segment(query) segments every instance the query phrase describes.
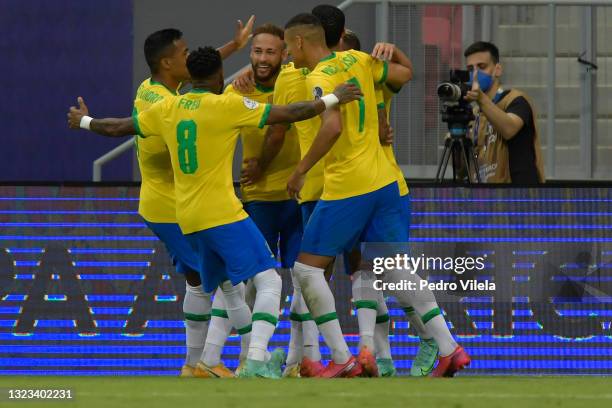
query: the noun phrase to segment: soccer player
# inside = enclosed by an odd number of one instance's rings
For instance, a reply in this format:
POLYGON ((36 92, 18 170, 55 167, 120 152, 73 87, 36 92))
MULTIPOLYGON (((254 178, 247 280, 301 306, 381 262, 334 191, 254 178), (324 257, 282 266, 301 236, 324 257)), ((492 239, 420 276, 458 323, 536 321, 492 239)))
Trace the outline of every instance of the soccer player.
MULTIPOLYGON (((293 126, 283 124, 262 127, 245 127, 241 129, 241 139, 243 150, 243 168, 241 180, 241 192, 244 208, 262 233, 273 253, 280 255, 281 268, 290 273, 298 253, 301 241, 302 229, 299 208, 296 202, 289 198, 286 188, 286 181, 293 171, 299 159, 299 144, 293 126), (285 131, 288 127, 288 134, 285 138, 285 131)), ((252 37, 250 59, 255 85, 250 91, 246 92, 237 90, 231 85, 226 88, 225 93, 232 93, 247 97, 260 103, 272 102, 277 77, 281 69, 282 62, 286 57, 283 29, 272 24, 265 24, 255 29, 252 37)), ((290 346, 290 354, 296 352, 290 346)), ((295 344, 293 339, 290 344, 295 344)))
MULTIPOLYGON (((182 231, 197 251, 205 290, 210 291, 221 285, 228 300, 226 288, 252 278, 257 291, 253 310, 251 339, 246 364, 239 376, 274 378, 264 361, 268 343, 277 323, 281 288, 280 278, 274 269, 274 257, 261 233, 245 212, 233 189, 231 163, 240 128, 298 121, 320 114, 326 108, 358 99, 361 93, 353 84, 342 84, 334 89, 334 94, 315 101, 282 106, 263 104, 235 95, 220 95, 223 87, 222 59, 218 51, 209 46, 190 53, 186 60, 194 89, 184 95, 166 99, 132 118, 93 119, 85 115, 86 109, 71 108, 69 118, 71 125, 86 128, 107 136, 121 136, 136 133, 143 137, 161 137, 169 150, 174 174, 178 223, 182 231)), ((229 315, 233 308, 228 307, 229 315)))
MULTIPOLYGON (((353 275, 353 297, 357 304, 360 300, 362 307, 357 309, 360 331, 360 346, 374 346, 377 359, 377 365, 381 376, 393 376, 396 372, 390 351, 389 336, 389 324, 390 320, 384 296, 382 291, 373 290, 372 284, 375 279, 371 269, 360 268, 353 275), (368 299, 361 299, 363 294, 368 299)), ((416 331, 420 339, 418 351, 410 370, 411 376, 427 376, 432 371, 437 358, 438 348, 436 343, 425 327, 421 318, 416 313, 413 307, 409 306, 404 309, 411 325, 416 331)), ((411 204, 409 190, 402 171, 398 165, 391 144, 383 144, 383 150, 396 172, 402 204, 403 218, 409 235, 411 214, 411 204)), ((388 81, 383 84, 375 84, 378 95, 379 122, 383 122, 383 129, 388 127, 392 97, 401 90, 388 81)), ((373 56, 393 60, 412 70, 411 60, 403 53, 391 44, 377 43, 372 53, 373 56)), ((360 50, 361 45, 357 35, 346 29, 341 41, 345 50, 360 50)))
MULTIPOLYGON (((301 250, 294 268, 305 300, 332 353, 332 362, 318 375, 322 377, 354 377, 363 372, 372 376, 377 371, 376 362, 369 350, 362 348, 357 361, 350 353, 342 334, 335 310, 334 297, 323 276, 323 270, 339 252, 351 250, 360 238, 365 242, 407 242, 407 233, 401 220, 402 211, 396 175, 379 142, 377 109, 373 78, 380 83, 390 81, 403 84, 410 79, 411 71, 397 64, 384 62, 357 51, 334 53, 326 46, 325 33, 320 21, 311 14, 300 14, 291 19, 285 27, 285 40, 296 67, 307 67, 310 71, 306 79, 307 88, 315 98, 325 97, 337 83, 348 81, 358 84, 364 95, 360 103, 332 109, 323 114, 320 130, 311 147, 298 165, 287 186, 290 194, 299 198, 305 175, 313 165, 325 156, 324 191, 305 229, 301 250)), ((445 360, 440 362, 442 374, 451 375, 469 362, 469 357, 454 341, 431 293, 422 292, 418 302, 401 292, 395 291, 394 295, 402 306, 412 306, 424 315, 433 316, 427 324, 431 327, 445 360)), ((421 279, 400 270, 385 272, 383 282, 398 282, 411 279, 417 282, 421 279)))
MULTIPOLYGON (((142 180, 139 203, 139 213, 153 233, 163 242, 177 271, 185 275, 186 281, 186 292, 183 304, 183 310, 185 321, 187 354, 185 363, 181 369, 180 377, 193 377, 196 364, 203 351, 210 318, 211 306, 210 293, 203 293, 197 258, 191 247, 183 235, 176 221, 174 182, 169 152, 164 143, 156 138, 143 139, 135 138, 137 154, 142 180)), ((176 95, 180 85, 190 79, 186 66, 186 60, 188 53, 187 43, 179 30, 171 28, 157 31, 148 36, 144 45, 145 58, 150 70, 151 76, 142 82, 137 91, 134 103, 134 113, 141 112, 166 98, 176 95)), ((252 16, 244 27, 239 20, 234 39, 219 49, 224 58, 245 46, 252 30, 254 16, 252 16)))

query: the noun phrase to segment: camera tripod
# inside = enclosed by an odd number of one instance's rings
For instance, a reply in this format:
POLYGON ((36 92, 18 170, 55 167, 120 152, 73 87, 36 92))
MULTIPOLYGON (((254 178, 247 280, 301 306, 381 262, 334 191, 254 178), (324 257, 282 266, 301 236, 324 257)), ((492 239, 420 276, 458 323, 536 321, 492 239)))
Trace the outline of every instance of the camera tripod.
POLYGON ((467 183, 472 185, 472 172, 475 172, 476 183, 481 183, 480 175, 472 141, 466 137, 466 132, 452 132, 456 129, 451 129, 451 136, 446 138, 444 151, 437 170, 436 179, 436 183, 442 183, 447 169, 449 160, 452 155, 453 161, 453 182, 458 183, 458 174, 461 169, 465 169, 467 176, 467 183))

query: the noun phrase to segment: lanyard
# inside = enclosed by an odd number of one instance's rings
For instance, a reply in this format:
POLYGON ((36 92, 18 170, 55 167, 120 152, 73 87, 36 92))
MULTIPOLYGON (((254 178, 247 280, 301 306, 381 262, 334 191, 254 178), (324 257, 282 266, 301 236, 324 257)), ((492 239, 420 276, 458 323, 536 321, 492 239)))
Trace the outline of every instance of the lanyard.
MULTIPOLYGON (((478 136, 481 114, 482 114, 480 110, 479 111, 478 115, 476 118, 473 129, 472 130, 472 139, 474 146, 477 146, 478 142, 478 136)), ((502 95, 505 91, 501 88, 499 88, 495 96, 492 100, 494 104, 497 104, 501 99, 502 95)))

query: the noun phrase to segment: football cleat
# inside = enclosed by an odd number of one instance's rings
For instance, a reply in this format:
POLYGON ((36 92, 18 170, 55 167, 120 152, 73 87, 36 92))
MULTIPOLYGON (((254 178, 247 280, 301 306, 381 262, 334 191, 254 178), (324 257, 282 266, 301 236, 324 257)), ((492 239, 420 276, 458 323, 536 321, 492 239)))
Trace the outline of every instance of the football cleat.
POLYGON ((239 378, 260 378, 275 379, 279 379, 280 377, 270 370, 267 363, 262 361, 247 359, 244 366, 240 371, 239 378))
POLYGON ((458 371, 469 365, 471 361, 470 357, 461 346, 457 346, 454 352, 449 355, 444 357, 440 356, 439 358, 437 367, 433 370, 430 376, 433 377, 453 377, 457 371, 458 371))
POLYGON ((296 364, 287 365, 284 370, 282 376, 284 378, 299 378, 301 377, 300 373, 301 365, 298 363, 294 363, 296 364))
POLYGON ((347 362, 343 364, 337 364, 331 360, 325 369, 316 376, 322 378, 351 378, 359 376, 362 374, 363 370, 360 364, 355 357, 351 356, 347 362))
POLYGON ((282 366, 285 362, 286 358, 286 352, 281 348, 276 348, 271 354, 270 360, 267 362, 268 368, 276 377, 280 378, 282 375, 282 366))
POLYGON ((240 360, 238 367, 235 369, 234 374, 238 378, 241 371, 244 367, 245 363, 246 360, 240 360))
POLYGON ((434 339, 421 339, 420 341, 419 348, 411 367, 410 372, 410 376, 420 377, 429 375, 433 369, 438 356, 438 346, 434 339))
POLYGON ((180 378, 192 378, 194 377, 194 373, 195 367, 186 364, 181 367, 181 371, 179 377, 180 378))
POLYGON ((304 357, 301 364, 300 373, 301 377, 317 377, 325 368, 325 367, 320 360, 318 361, 311 360, 306 357, 304 357))
POLYGON ((206 365, 201 361, 197 363, 194 372, 194 376, 200 378, 235 378, 234 373, 230 370, 222 363, 220 363, 214 367, 210 367, 206 365))
POLYGON ((358 361, 362 368, 362 377, 378 377, 379 375, 378 369, 374 355, 370 351, 365 345, 361 349, 357 357, 357 361, 358 361))
POLYGON ((392 377, 396 376, 397 371, 395 367, 392 359, 382 358, 378 358, 380 359, 376 359, 377 367, 378 365, 378 370, 380 377, 392 377))

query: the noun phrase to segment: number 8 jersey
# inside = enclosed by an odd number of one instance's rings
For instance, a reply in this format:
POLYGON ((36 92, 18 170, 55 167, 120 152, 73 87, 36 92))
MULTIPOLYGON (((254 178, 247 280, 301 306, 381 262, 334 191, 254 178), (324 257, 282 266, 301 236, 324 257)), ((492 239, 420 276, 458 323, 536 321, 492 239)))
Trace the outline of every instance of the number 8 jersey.
POLYGON ((217 95, 207 91, 195 89, 184 95, 169 98, 134 116, 134 124, 141 137, 161 137, 169 150, 174 173, 177 219, 183 233, 187 234, 242 220, 248 216, 235 194, 232 176, 232 162, 240 128, 247 127, 264 126, 271 107, 234 94, 217 95))
POLYGON ((380 144, 379 138, 377 104, 374 83, 382 83, 386 82, 387 63, 373 58, 366 53, 352 50, 343 52, 336 52, 320 61, 313 71, 306 76, 306 89, 316 99, 333 92, 336 86, 345 82, 353 82, 362 89, 363 97, 358 101, 349 103, 340 107, 342 118, 342 134, 324 159, 324 185, 321 200, 337 200, 364 194, 380 189, 396 180, 395 174, 380 144))

